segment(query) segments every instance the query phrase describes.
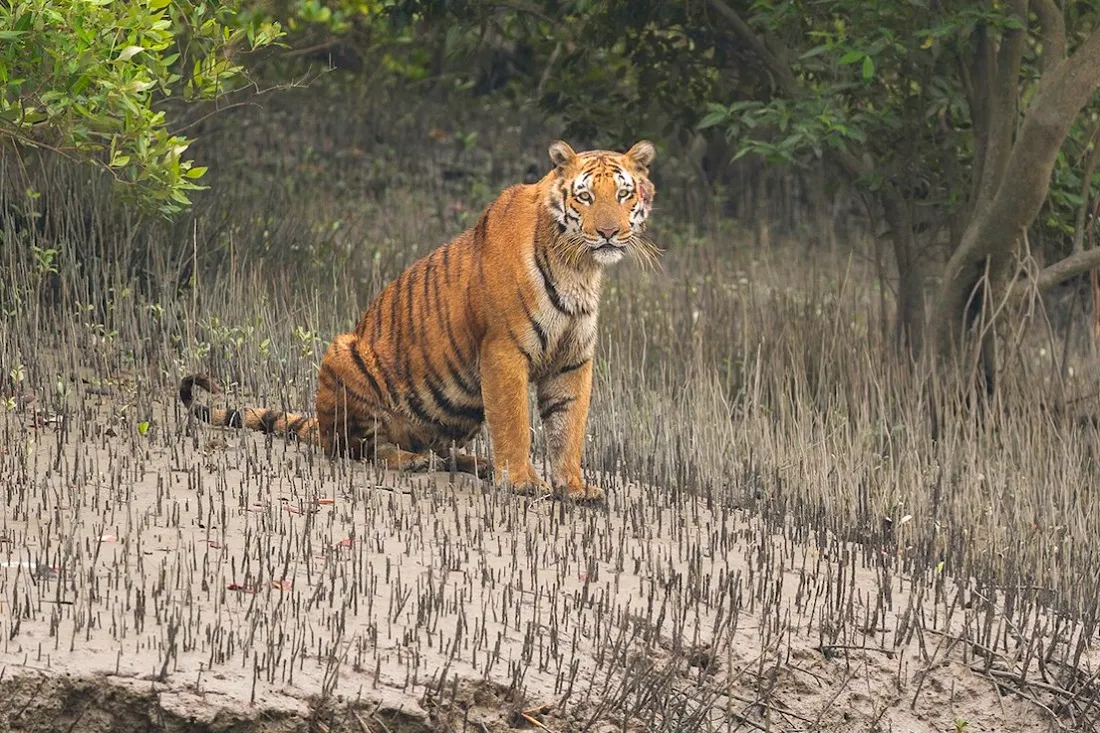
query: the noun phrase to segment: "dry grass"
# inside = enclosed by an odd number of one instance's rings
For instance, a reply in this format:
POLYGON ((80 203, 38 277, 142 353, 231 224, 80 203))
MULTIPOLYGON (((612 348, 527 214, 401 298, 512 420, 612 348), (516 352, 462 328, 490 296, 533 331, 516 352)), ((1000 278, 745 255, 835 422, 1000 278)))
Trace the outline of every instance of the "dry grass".
POLYGON ((960 702, 942 679, 969 666, 982 677, 971 684, 1024 704, 981 709, 992 719, 1086 728, 1097 720, 1096 635, 1100 597, 1100 501, 1096 500, 1098 428, 1071 418, 1096 401, 1097 371, 1080 357, 1072 376, 1059 376, 1060 347, 1038 325, 1006 369, 998 399, 973 410, 925 364, 907 364, 890 342, 876 270, 854 252, 810 253, 782 239, 763 249, 730 222, 693 228, 658 210, 654 238, 667 249, 659 272, 622 267, 606 288, 587 461, 594 478, 613 487, 607 514, 535 503, 327 462, 293 446, 197 428, 183 420, 171 394, 180 374, 202 368, 256 402, 297 409, 311 405, 315 371, 327 338, 351 325, 370 296, 405 264, 466 226, 501 186, 542 165, 545 132, 537 121, 490 128, 474 146, 432 140, 427 130, 486 129, 487 110, 340 104, 306 111, 291 106, 231 121, 205 144, 225 164, 192 216, 172 225, 127 219, 107 209, 101 185, 54 166, 42 172, 42 198, 23 198, 23 181, 8 180, 0 254, 0 347, 5 515, 0 527, 0 659, 13 668, 65 668, 65 650, 83 649, 89 660, 148 654, 150 679, 192 678, 195 695, 215 676, 242 673, 247 696, 297 685, 318 695, 330 729, 387 730, 360 711, 327 707, 333 698, 386 701, 386 687, 418 696, 430 728, 460 730, 474 710, 484 731, 521 722, 539 696, 564 702, 541 716, 553 730, 843 730, 850 710, 864 730, 938 722, 960 702))

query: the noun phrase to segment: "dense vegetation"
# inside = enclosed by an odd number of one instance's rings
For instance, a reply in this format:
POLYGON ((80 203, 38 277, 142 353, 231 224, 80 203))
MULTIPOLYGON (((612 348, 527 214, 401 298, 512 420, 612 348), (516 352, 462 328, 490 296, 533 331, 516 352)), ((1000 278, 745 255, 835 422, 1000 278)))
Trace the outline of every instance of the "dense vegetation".
POLYGON ((728 191, 733 160, 750 155, 804 177, 816 201, 828 200, 839 186, 860 197, 897 270, 896 334, 918 355, 930 323, 940 355, 966 355, 970 336, 980 341, 986 388, 991 389, 997 365, 995 343, 1015 319, 992 315, 1015 312, 1032 284, 1042 291, 1089 271, 1100 259, 1092 244, 1098 117, 1093 93, 1100 83, 1100 4, 1049 0, 998 2, 725 2, 496 2, 436 0, 343 1, 78 3, 25 0, 0 8, 2 105, 0 135, 10 141, 89 161, 107 169, 140 200, 170 214, 179 210, 211 161, 190 161, 187 133, 196 120, 261 89, 281 88, 304 78, 302 61, 346 73, 416 85, 426 93, 465 93, 536 105, 563 121, 567 133, 600 145, 649 136, 693 162, 707 185, 728 191))

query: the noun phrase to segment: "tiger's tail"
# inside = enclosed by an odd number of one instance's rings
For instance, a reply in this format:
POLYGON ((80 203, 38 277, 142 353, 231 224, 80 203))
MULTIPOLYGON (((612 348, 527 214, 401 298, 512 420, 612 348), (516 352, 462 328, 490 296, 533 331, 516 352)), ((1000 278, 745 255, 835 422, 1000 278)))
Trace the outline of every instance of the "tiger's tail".
POLYGON ((193 392, 195 385, 215 395, 222 391, 217 382, 205 374, 192 374, 181 379, 179 387, 179 398, 188 412, 200 420, 214 426, 245 428, 289 438, 293 437, 307 443, 320 444, 317 419, 299 414, 255 407, 227 408, 212 408, 206 405, 195 403, 193 392))

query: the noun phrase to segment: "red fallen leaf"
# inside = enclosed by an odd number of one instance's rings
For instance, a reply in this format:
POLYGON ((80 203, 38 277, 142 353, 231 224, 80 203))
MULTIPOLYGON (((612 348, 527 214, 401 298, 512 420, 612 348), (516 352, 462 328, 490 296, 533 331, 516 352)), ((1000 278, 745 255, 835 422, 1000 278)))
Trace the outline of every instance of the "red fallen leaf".
POLYGON ((272 587, 276 589, 284 591, 288 591, 292 590, 293 585, 291 580, 287 579, 284 579, 280 581, 272 581, 272 587))
POLYGON ((227 585, 227 589, 229 590, 246 592, 247 593, 255 593, 255 590, 246 587, 240 584, 236 583, 231 583, 227 585))
POLYGON ((588 574, 585 572, 580 572, 576 575, 578 580, 583 582, 587 582, 588 578, 588 574))
POLYGON ((207 540, 207 542, 208 546, 214 549, 220 549, 221 547, 220 543, 219 543, 215 540, 207 540))
POLYGON ((333 548, 340 547, 351 547, 353 543, 352 538, 347 537, 333 544, 333 548))
POLYGON ((334 504, 335 499, 329 498, 320 498, 316 500, 316 504, 323 505, 330 505, 334 504))
POLYGON ((113 535, 109 534, 103 534, 99 539, 100 542, 105 542, 112 543, 117 542, 117 537, 113 535))

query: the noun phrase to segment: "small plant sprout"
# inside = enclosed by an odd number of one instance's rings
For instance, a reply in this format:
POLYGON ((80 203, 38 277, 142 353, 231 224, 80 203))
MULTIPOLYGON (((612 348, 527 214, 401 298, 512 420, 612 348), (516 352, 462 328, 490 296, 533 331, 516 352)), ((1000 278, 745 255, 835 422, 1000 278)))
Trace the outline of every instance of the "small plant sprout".
POLYGON ((300 353, 303 358, 313 358, 316 354, 316 348, 321 339, 317 334, 301 326, 294 326, 293 334, 298 340, 300 353))
POLYGON ((55 261, 60 251, 54 248, 43 248, 32 245, 31 249, 35 262, 37 273, 40 278, 59 272, 55 261))

